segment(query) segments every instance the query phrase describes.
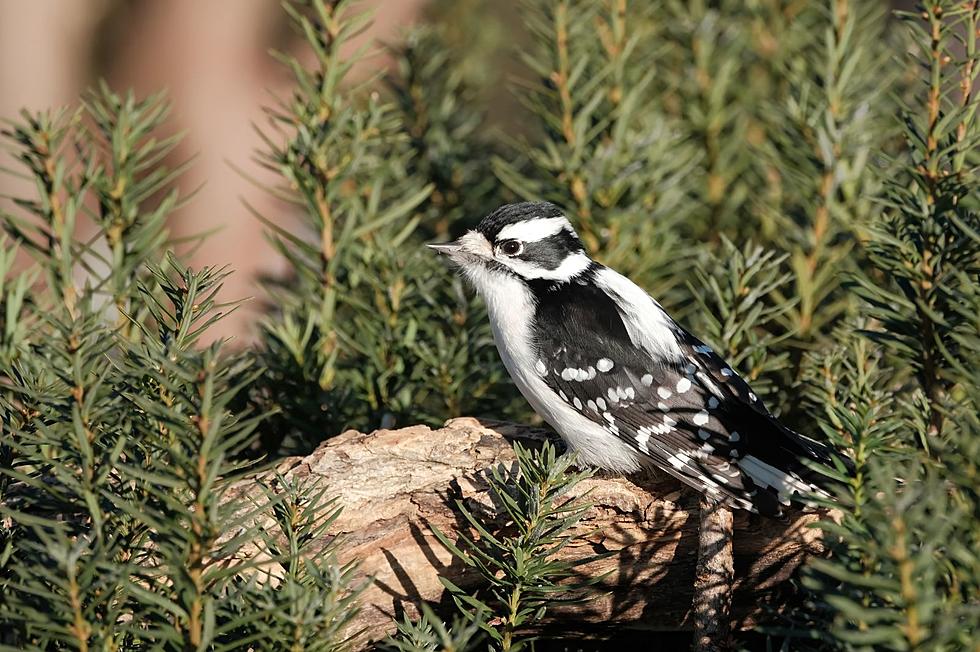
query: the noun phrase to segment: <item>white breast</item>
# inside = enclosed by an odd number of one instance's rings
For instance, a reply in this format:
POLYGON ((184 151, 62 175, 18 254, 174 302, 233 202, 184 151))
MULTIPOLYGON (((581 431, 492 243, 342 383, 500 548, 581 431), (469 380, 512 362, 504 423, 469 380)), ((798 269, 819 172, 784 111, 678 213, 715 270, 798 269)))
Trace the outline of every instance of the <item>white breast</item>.
POLYGON ((537 358, 532 342, 532 321, 535 308, 533 295, 523 283, 509 275, 487 270, 481 267, 467 270, 467 275, 483 296, 487 305, 495 342, 504 364, 516 386, 538 415, 555 429, 571 449, 577 453, 579 463, 623 473, 635 472, 645 465, 643 456, 617 437, 577 412, 548 387, 535 370, 537 358))

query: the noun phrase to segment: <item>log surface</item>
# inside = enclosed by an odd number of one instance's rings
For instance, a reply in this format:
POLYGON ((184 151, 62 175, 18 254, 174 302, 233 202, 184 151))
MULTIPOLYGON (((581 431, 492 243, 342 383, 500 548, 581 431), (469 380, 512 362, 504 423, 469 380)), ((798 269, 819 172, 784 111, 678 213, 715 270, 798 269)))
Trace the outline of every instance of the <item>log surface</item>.
MULTIPOLYGON (((418 615, 418 603, 447 604, 439 574, 466 589, 475 583, 432 534, 433 526, 450 535, 466 523, 453 506, 460 499, 476 513, 495 514, 487 489, 487 470, 499 464, 517 467, 511 443, 539 444, 550 435, 543 429, 459 417, 436 431, 422 425, 367 434, 351 431, 327 441, 305 458, 287 458, 275 471, 298 478, 311 477, 344 507, 341 516, 331 525, 330 534, 342 536, 341 561, 357 559, 362 576, 375 578, 361 597, 361 608, 355 627, 364 631, 360 641, 366 646, 393 631, 395 618, 418 615)), ((608 573, 594 600, 549 611, 547 619, 560 622, 564 631, 600 634, 605 630, 625 628, 672 631, 690 629, 697 546, 698 496, 667 476, 647 476, 641 478, 597 477, 582 482, 574 492, 588 495, 589 509, 581 526, 588 534, 582 542, 565 548, 563 556, 585 559, 603 551, 614 553, 579 570, 592 576, 608 573)), ((735 591, 732 614, 735 628, 751 627, 775 589, 791 575, 807 555, 821 551, 819 531, 807 526, 819 516, 800 513, 780 522, 738 511, 734 518, 735 591)), ((260 475, 235 485, 232 495, 250 494, 258 483, 273 485, 270 477, 260 475)))

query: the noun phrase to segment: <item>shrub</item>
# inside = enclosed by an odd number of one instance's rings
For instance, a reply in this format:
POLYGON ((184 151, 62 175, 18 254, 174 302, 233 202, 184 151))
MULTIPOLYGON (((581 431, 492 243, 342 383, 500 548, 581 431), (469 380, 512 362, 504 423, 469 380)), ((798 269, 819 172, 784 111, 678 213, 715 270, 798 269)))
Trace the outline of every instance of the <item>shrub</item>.
MULTIPOLYGON (((435 1, 426 23, 391 50, 397 63, 383 79, 349 82, 352 63, 338 52, 369 21, 348 1, 294 0, 285 6, 310 55, 280 58, 295 76, 294 92, 270 109, 260 159, 281 181, 269 191, 293 203, 299 227, 258 215, 290 269, 284 278, 264 279, 270 307, 254 351, 197 344, 226 307, 214 299, 225 270, 189 270, 169 252, 166 217, 181 200, 165 161, 177 140, 155 136, 167 113, 162 97, 139 100, 100 87, 76 109, 24 114, 3 131, 15 163, 35 190, 1 209, 7 238, 0 249, 0 512, 0 615, 5 645, 32 648, 278 648, 286 638, 329 649, 346 645, 342 632, 357 604, 352 568, 302 554, 333 504, 313 488, 281 482, 257 505, 224 501, 225 491, 256 452, 302 451, 350 426, 367 430, 474 413, 521 420, 531 418, 502 373, 480 302, 420 246, 426 239, 453 236, 504 200, 545 199, 561 205, 597 258, 632 276, 733 362, 791 426, 849 449, 856 465, 838 499, 841 517, 823 522, 831 554, 810 564, 801 579, 804 601, 772 616, 771 644, 819 649, 953 650, 975 648, 980 614, 980 449, 980 232, 975 152, 978 3, 931 0, 894 17, 872 2, 522 0, 519 33, 506 29, 500 3, 435 1), (269 566, 230 563, 248 542, 262 549, 269 566), (502 69, 512 71, 512 105, 500 102, 502 69)), ((473 595, 451 590, 461 609, 453 626, 429 609, 420 622, 402 621, 395 649, 463 649, 522 640, 518 621, 549 605, 550 596, 507 612, 508 575, 489 573, 514 561, 514 540, 487 538, 457 548, 458 556, 487 569, 487 587, 473 595)), ((522 456, 523 475, 497 480, 503 496, 540 471, 565 488, 567 459, 522 456)), ((548 565, 556 533, 536 549, 534 560, 560 577, 567 569, 548 565)), ((577 513, 552 504, 537 506, 561 522, 577 513)))

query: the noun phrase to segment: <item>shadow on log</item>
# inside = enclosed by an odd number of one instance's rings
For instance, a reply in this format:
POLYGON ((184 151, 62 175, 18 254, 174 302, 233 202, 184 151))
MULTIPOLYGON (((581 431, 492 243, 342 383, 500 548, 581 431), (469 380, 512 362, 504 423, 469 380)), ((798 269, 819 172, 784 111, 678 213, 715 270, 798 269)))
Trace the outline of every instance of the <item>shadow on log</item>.
MULTIPOLYGON (((365 646, 392 632, 395 619, 406 613, 414 617, 421 601, 445 605, 439 574, 466 589, 474 585, 432 533, 432 525, 451 535, 465 523, 452 507, 459 498, 476 512, 494 513, 485 478, 488 469, 497 464, 517 466, 511 445, 514 440, 529 446, 549 438, 548 430, 460 417, 435 430, 422 426, 364 434, 351 431, 329 440, 305 458, 288 458, 276 467, 279 472, 296 477, 314 476, 329 496, 337 496, 344 511, 332 525, 331 534, 344 536, 340 560, 357 559, 364 576, 376 579, 362 595, 356 627, 365 631, 361 641, 365 646)), ((603 631, 629 629, 671 631, 690 629, 697 546, 698 496, 667 476, 646 476, 641 478, 597 477, 581 482, 575 493, 587 493, 591 506, 581 526, 589 535, 579 544, 564 548, 563 557, 590 557, 601 551, 614 554, 578 569, 592 576, 608 573, 594 600, 549 610, 547 620, 560 622, 562 632, 601 635, 603 631)), ((778 585, 788 578, 808 555, 821 551, 819 531, 807 526, 819 517, 813 514, 797 514, 781 522, 738 511, 734 516, 735 589, 732 613, 734 630, 751 627, 778 585)), ((238 483, 231 492, 241 495, 262 480, 262 476, 238 483)))

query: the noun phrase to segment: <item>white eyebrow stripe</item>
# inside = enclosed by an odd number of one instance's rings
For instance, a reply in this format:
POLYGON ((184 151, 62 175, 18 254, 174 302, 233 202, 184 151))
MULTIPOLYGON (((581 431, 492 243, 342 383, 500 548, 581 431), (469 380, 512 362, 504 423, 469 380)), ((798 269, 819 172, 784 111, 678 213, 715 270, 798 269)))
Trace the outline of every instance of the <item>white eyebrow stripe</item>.
POLYGON ((570 223, 565 217, 552 217, 550 218, 537 218, 507 225, 500 230, 496 237, 497 241, 508 239, 514 239, 526 242, 535 242, 559 233, 565 229, 572 230, 570 223))

